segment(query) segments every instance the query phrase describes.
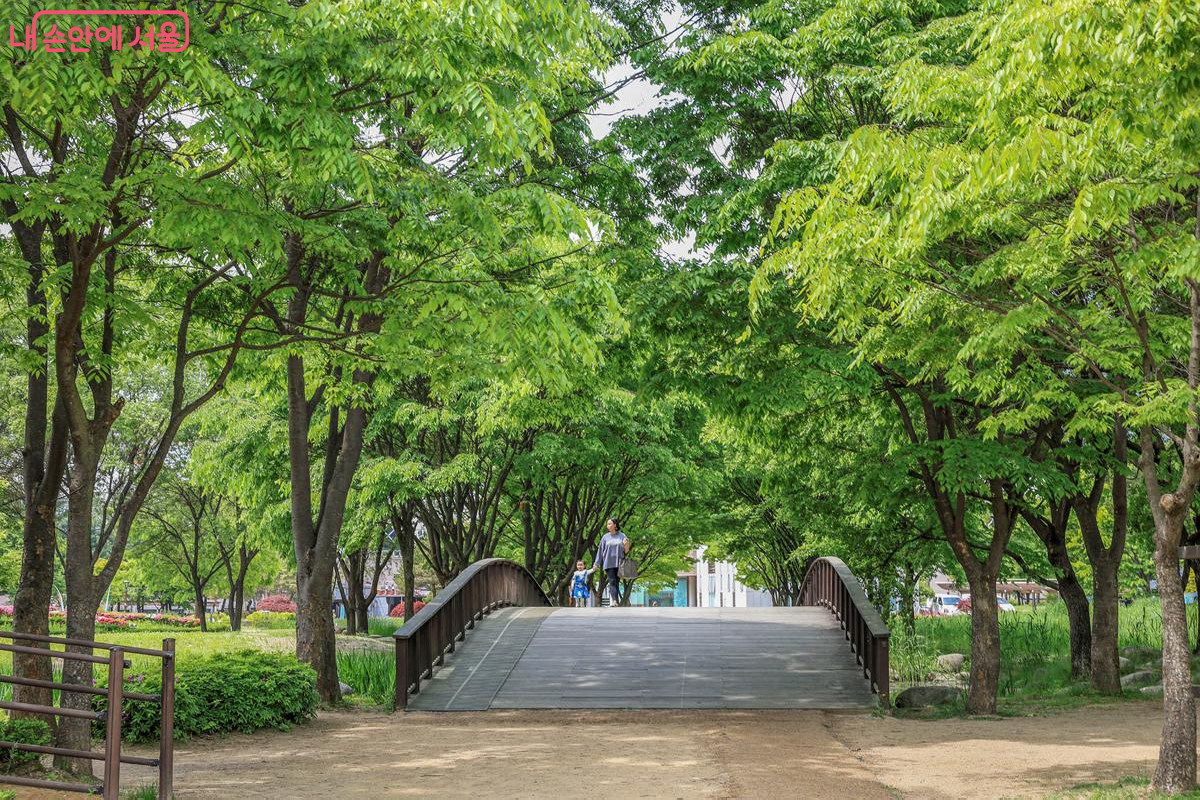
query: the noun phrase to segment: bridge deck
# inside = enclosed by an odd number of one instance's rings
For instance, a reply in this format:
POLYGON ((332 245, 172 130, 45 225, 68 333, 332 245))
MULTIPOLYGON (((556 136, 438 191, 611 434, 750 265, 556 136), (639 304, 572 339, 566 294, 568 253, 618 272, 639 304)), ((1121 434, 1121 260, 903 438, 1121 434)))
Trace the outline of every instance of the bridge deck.
POLYGON ((824 607, 793 608, 509 608, 493 614, 480 624, 408 705, 415 710, 479 710, 493 708, 868 708, 876 702, 836 620, 824 607))

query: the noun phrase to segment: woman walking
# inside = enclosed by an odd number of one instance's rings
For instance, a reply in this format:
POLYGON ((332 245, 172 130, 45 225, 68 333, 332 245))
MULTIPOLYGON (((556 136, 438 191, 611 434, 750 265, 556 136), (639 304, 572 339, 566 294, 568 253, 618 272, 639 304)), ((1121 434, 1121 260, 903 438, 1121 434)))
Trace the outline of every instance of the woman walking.
POLYGON ((602 568, 607 577, 607 584, 612 606, 617 606, 620 600, 618 571, 621 563, 631 547, 631 540, 620 531, 617 518, 612 518, 607 521, 607 532, 601 539, 597 548, 594 568, 602 568))

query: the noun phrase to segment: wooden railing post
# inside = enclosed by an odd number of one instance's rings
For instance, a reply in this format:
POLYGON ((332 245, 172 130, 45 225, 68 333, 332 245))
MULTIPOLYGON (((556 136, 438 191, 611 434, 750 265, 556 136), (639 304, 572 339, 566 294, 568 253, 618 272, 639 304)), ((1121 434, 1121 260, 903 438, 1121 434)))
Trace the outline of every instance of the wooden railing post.
POLYGON ((174 744, 173 723, 175 696, 175 638, 164 638, 162 644, 162 651, 170 655, 162 658, 161 673, 161 692, 160 696, 161 718, 158 793, 159 800, 170 800, 173 793, 173 748, 174 744))
POLYGON ((109 651, 106 721, 105 728, 105 740, 103 797, 107 800, 120 800, 120 776, 121 728, 122 717, 124 652, 122 648, 116 647, 109 651))
POLYGON ((396 687, 395 685, 393 710, 403 710, 407 707, 409 680, 409 654, 411 639, 395 640, 396 687))

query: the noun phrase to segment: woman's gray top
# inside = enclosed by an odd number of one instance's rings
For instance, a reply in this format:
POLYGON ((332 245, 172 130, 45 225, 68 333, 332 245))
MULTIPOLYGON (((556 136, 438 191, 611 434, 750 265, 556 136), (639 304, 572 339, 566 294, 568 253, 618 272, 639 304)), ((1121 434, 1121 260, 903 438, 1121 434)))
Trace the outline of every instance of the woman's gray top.
POLYGON ((617 568, 624 557, 624 543, 626 539, 623 533, 606 533, 599 542, 595 561, 595 565, 603 569, 617 568))

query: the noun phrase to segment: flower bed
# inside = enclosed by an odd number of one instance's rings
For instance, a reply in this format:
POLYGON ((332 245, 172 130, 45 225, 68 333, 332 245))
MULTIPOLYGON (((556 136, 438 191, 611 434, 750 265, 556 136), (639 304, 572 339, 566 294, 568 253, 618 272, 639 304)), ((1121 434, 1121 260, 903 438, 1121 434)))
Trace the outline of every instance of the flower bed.
MULTIPOLYGON (((141 628, 152 629, 158 628, 185 629, 199 628, 200 622, 198 618, 164 614, 154 614, 115 612, 97 612, 95 619, 96 631, 136 630, 141 628)), ((51 628, 65 626, 66 612, 59 609, 51 609, 49 613, 51 628)), ((0 624, 11 624, 13 613, 13 606, 0 606, 0 624)))

